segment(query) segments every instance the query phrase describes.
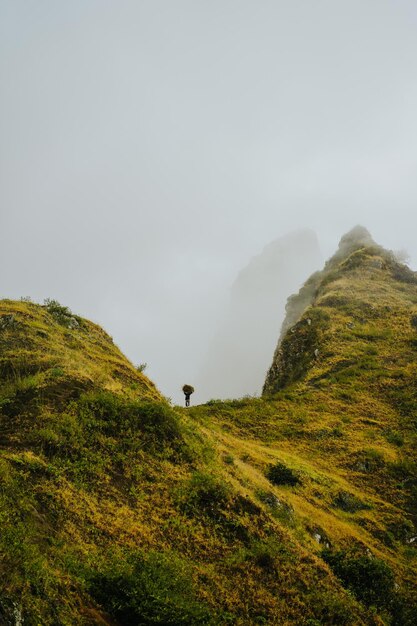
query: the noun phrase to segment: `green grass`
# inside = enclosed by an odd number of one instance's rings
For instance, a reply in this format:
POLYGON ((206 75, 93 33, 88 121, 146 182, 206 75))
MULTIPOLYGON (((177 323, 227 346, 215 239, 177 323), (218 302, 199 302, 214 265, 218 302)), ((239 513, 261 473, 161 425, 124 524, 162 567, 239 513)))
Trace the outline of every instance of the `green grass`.
POLYGON ((412 626, 416 616, 417 536, 416 391, 417 368, 413 319, 416 314, 417 288, 407 270, 398 269, 390 256, 377 246, 337 256, 291 300, 290 323, 270 372, 264 397, 212 401, 188 410, 169 406, 145 375, 126 360, 105 332, 52 300, 41 306, 28 302, 0 301, 0 526, 0 621, 15 623, 17 614, 24 624, 270 624, 319 626, 326 624, 412 626))

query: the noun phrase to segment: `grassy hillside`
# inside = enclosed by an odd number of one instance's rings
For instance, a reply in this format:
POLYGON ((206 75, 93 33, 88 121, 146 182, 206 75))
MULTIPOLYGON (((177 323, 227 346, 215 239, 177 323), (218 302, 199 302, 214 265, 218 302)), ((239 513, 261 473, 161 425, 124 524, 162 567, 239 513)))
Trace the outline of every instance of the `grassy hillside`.
POLYGON ((417 438, 417 276, 358 232, 343 242, 338 254, 289 302, 288 317, 261 399, 214 401, 188 410, 170 407, 142 374, 129 364, 102 330, 53 303, 43 307, 26 302, 0 302, 0 481, 0 576, 0 624, 150 624, 411 625, 417 622, 417 467, 415 449, 417 438))

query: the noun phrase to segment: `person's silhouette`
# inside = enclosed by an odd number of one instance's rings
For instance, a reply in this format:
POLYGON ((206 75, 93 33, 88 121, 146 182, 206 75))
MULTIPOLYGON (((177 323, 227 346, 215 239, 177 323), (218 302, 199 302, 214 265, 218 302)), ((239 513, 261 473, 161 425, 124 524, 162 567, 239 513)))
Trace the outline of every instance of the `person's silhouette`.
POLYGON ((185 396, 185 406, 188 407, 190 406, 190 397, 193 392, 194 392, 194 388, 190 385, 184 385, 182 389, 185 396))

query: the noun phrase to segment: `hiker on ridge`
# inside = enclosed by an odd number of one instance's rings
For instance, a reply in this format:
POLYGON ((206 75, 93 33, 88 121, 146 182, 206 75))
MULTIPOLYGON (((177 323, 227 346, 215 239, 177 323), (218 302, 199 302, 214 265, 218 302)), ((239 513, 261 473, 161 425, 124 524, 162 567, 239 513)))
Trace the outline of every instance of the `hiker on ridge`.
POLYGON ((188 407, 190 406, 190 397, 193 392, 194 392, 194 388, 190 385, 186 385, 188 384, 184 385, 182 389, 185 396, 185 406, 188 407))

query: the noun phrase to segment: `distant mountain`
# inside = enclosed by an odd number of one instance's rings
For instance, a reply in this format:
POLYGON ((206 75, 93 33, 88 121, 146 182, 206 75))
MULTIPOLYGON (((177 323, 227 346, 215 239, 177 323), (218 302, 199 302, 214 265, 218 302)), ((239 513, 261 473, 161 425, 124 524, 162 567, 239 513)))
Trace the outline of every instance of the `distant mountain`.
POLYGON ((294 232, 273 241, 240 272, 231 289, 229 308, 209 349, 207 357, 197 384, 201 395, 207 399, 216 398, 239 397, 260 392, 272 354, 271 349, 278 335, 283 320, 285 303, 289 295, 299 288, 307 275, 321 264, 321 255, 316 235, 313 231, 305 229, 294 232))
POLYGON ((365 229, 358 227, 343 237, 337 253, 288 300, 287 314, 261 397, 209 402, 187 409, 170 406, 147 378, 126 359, 103 330, 53 301, 43 305, 0 300, 0 623, 9 626, 101 625, 250 626, 257 624, 291 626, 415 626, 417 618, 417 274, 398 261, 394 254, 377 245, 365 229))

